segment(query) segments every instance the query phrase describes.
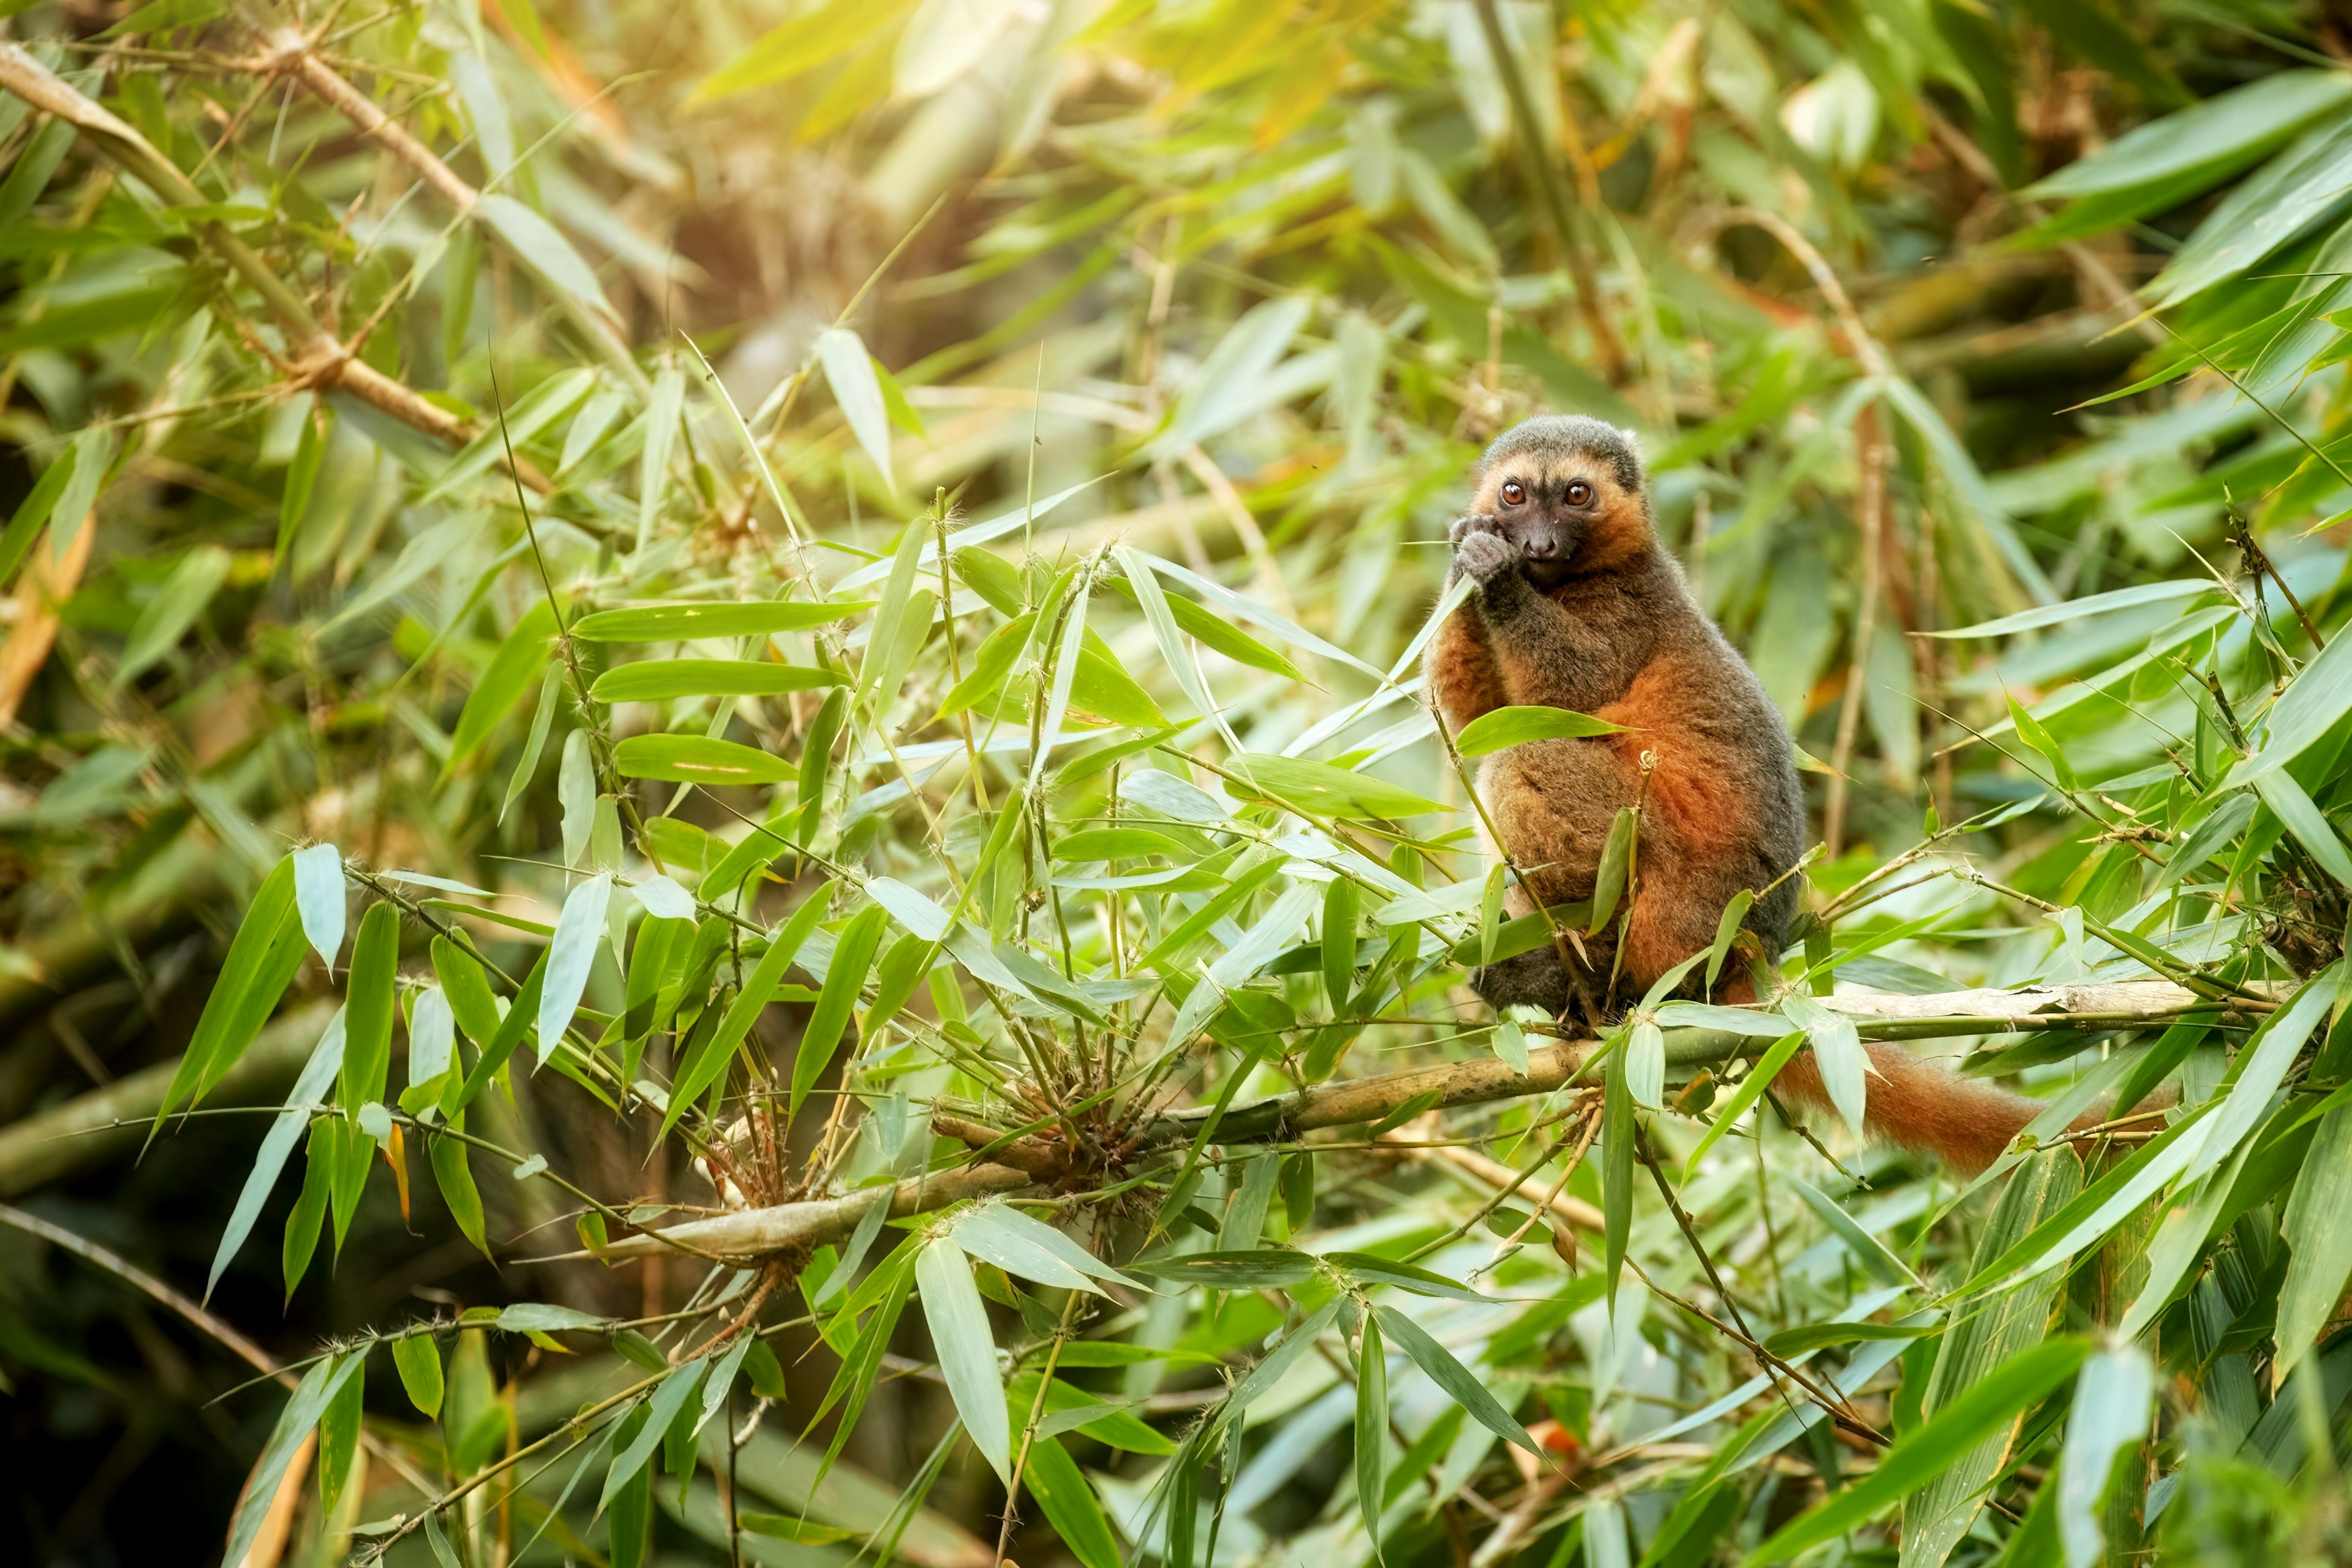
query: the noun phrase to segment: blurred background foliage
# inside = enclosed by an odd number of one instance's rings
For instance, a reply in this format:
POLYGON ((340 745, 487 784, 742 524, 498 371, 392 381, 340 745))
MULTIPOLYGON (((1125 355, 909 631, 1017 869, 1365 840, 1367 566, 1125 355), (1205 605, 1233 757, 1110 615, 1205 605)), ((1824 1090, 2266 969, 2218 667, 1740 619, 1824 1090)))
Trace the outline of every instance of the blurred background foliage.
POLYGON ((0 1299, 11 1561, 608 1563, 1364 1562, 1664 1568, 1745 1559, 2344 1561, 2342 1291, 2352 1146, 2337 981, 2352 859, 2336 830, 2352 677, 2316 655, 2343 618, 2352 88, 2339 16, 2282 0, 596 0, 0 2, 0 1193, 13 1200, 0 1299), (1829 1058, 1854 1042, 1826 1002, 2162 977, 2215 1001, 2036 1032, 1955 1001, 1911 1029, 2063 1109, 2178 1084, 2178 1107, 1967 1185, 1822 1117, 1803 1136, 1741 1096, 1711 1136, 1697 1015, 1612 1031, 1608 1079, 1452 1114, 1402 1089, 1320 1135, 1152 1121, 1160 1109, 1546 1050, 1475 1004, 1457 963, 1505 937, 1453 749, 1409 690, 1479 446, 1538 410, 1596 413, 1640 434, 1664 540, 1804 749, 1821 844, 1779 1021, 1829 1058), (548 1261, 660 1222, 857 1191, 1048 1142, 1054 1199, 736 1258, 548 1261), (582 620, 651 603, 768 605, 740 622, 582 620), (1088 1277, 1022 1215, 1133 1271, 1088 1277))

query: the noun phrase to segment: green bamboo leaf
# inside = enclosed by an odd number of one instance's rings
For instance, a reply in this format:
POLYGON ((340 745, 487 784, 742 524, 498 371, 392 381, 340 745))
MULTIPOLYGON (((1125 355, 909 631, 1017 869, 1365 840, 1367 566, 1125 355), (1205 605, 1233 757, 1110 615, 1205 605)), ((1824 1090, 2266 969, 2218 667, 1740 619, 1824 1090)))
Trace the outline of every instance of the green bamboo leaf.
POLYGON ((280 1482, 297 1448, 310 1437, 331 1405, 347 1384, 360 1375, 365 1356, 363 1352, 323 1358, 311 1367, 287 1403, 254 1467, 230 1527, 226 1562, 243 1563, 275 1500, 280 1482))
POLYGON ((709 787, 739 786, 790 783, 798 775, 791 762, 749 746, 708 736, 663 733, 627 737, 615 748, 615 767, 624 777, 695 784, 709 787))
POLYGON ((879 945, 887 915, 880 905, 870 905, 855 915, 837 939, 821 992, 795 1054, 789 1105, 793 1116, 830 1064, 879 945))
POLYGON ((742 1531, 772 1539, 783 1540, 798 1545, 821 1547, 856 1539, 861 1534, 859 1531, 812 1523, 804 1519, 786 1515, 747 1510, 737 1514, 737 1523, 742 1531))
POLYGON ((1685 1160, 1685 1170, 1697 1171, 1701 1156, 1749 1110, 1769 1086, 1772 1080, 1807 1039, 1803 1032, 1790 1032, 1782 1036, 1757 1062, 1735 1089, 1717 1117, 1685 1160))
POLYGON ((340 1100, 347 1116, 356 1117, 362 1106, 381 1103, 387 1087, 400 931, 399 910, 389 902, 378 901, 367 910, 355 942, 348 984, 347 1038, 341 1075, 340 1100))
POLYGON ((793 831, 794 841, 804 847, 812 842, 821 820, 825 789, 833 765, 832 750, 847 719, 850 697, 846 689, 835 689, 820 708, 805 731, 798 785, 798 817, 793 831))
MULTIPOLYGON (((2020 1289, 1999 1294, 1954 1298, 1921 1400, 1921 1416, 1930 1420, 2021 1352, 2042 1342, 2048 1333, 2059 1283, 2056 1275, 2046 1275, 2020 1289)), ((1996 1429, 1965 1449, 1944 1472, 1916 1490, 1904 1503, 1902 1568, 1938 1568, 1976 1519, 1987 1488, 2008 1459, 2014 1424, 1996 1429)), ((2000 1254, 2074 1198, 2083 1186, 2081 1161, 2063 1146, 2038 1152, 2013 1173, 1977 1243, 1975 1260, 1988 1261, 2000 1254)))
POLYGON ((530 272, 562 301, 581 309, 588 317, 617 331, 621 321, 593 271, 562 233, 528 206, 507 195, 494 193, 481 196, 476 211, 530 272))
POLYGON ((1320 957, 1327 1002, 1334 1016, 1339 1016, 1353 993, 1360 915, 1360 894, 1353 879, 1339 876, 1326 885, 1323 900, 1320 957))
POLYGON ((1884 1285, 1918 1286, 1917 1276, 1874 1237, 1862 1227, 1840 1204, 1797 1176, 1788 1175, 1783 1178, 1843 1242, 1864 1269, 1884 1285))
POLYGON ((646 414, 645 438, 640 456, 636 547, 646 549, 667 491, 672 453, 684 404, 685 378, 682 371, 672 365, 662 370, 655 378, 646 414))
POLYGON ((339 1119, 322 1118, 311 1121, 306 1152, 305 1179, 295 1207, 289 1215, 281 1243, 281 1266, 288 1303, 305 1275, 328 1211, 336 1133, 341 1125, 339 1119))
POLYGON ((286 1101, 286 1107, 273 1119, 245 1184, 241 1190, 213 1259, 203 1300, 206 1303, 230 1262, 244 1245, 310 1119, 338 1080, 346 1038, 346 1012, 339 1008, 314 1047, 286 1101))
POLYGON ((1706 990, 1711 994, 1746 918, 1755 901, 1755 893, 1743 888, 1731 898, 1719 919, 1716 937, 1708 952, 1705 978, 1706 990))
POLYGON ((18 152, 5 181, 0 181, 0 230, 12 229, 29 213, 75 141, 77 129, 69 120, 53 118, 45 121, 18 152))
POLYGON ((1011 1458, 1008 1410, 998 1369, 997 1352, 982 1300, 973 1281, 969 1262, 949 1237, 940 1236, 923 1245, 915 1261, 915 1279, 937 1358, 967 1434, 1000 1479, 1011 1483, 1011 1458))
POLYGON ((1354 1251, 1339 1251, 1324 1254, 1324 1260, 1343 1269, 1367 1286, 1387 1285, 1415 1294, 1476 1302, 1490 1300, 1460 1283, 1437 1273, 1409 1263, 1354 1251))
POLYGON ((1184 595, 1165 593, 1146 569, 1141 575, 1122 558, 1122 566, 1130 575, 1105 579, 1105 586, 1139 605, 1150 616, 1153 605, 1166 613, 1171 627, 1237 663, 1303 683, 1305 675, 1279 652, 1255 638, 1184 595), (1140 593, 1137 584, 1147 584, 1140 593))
MULTIPOLYGON (((420 500, 420 504, 443 500, 503 461, 509 444, 517 450, 579 404, 593 387, 595 376, 593 370, 576 367, 549 377, 507 409, 503 426, 496 419, 450 460, 420 500)), ((554 230, 510 198, 494 195, 483 199, 486 206, 495 202, 527 216, 530 221, 553 236, 554 230)))
POLYGON ((1091 1485, 1056 1436, 1034 1438, 1029 1452, 1024 1479, 1058 1538, 1085 1568, 1123 1568, 1118 1538, 1091 1485))
POLYGON ((562 665, 551 662, 543 673, 537 702, 522 752, 506 786, 498 818, 501 822, 535 777, 551 730, 559 695, 563 685, 564 674, 562 665))
POLYGON ((1538 706, 1507 706, 1491 710, 1465 724, 1455 738, 1456 750, 1465 758, 1478 757, 1522 744, 1549 740, 1587 738, 1627 732, 1622 726, 1565 709, 1538 706))
POLYGON ((79 444, 67 447, 47 467, 12 514, 5 531, 0 531, 0 589, 13 584, 16 572, 43 528, 47 525, 58 501, 74 477, 81 448, 79 444))
POLYGON ((574 637, 595 642, 652 643, 773 635, 813 629, 873 607, 870 602, 824 601, 755 601, 744 602, 674 604, 597 612, 581 618, 570 630, 574 637))
POLYGON ((2058 1524, 2068 1568, 2091 1568, 2105 1559, 2105 1542, 2099 1510, 2119 1457, 2147 1437, 2156 1389, 2155 1368, 2136 1345, 2120 1344, 2094 1355, 2084 1363, 2069 1413, 2068 1426, 2058 1477, 2058 1524))
POLYGON ((610 1506, 617 1493, 646 1468, 655 1450, 668 1431, 672 1422, 699 1391, 711 1364, 707 1358, 697 1358, 677 1366, 655 1387, 646 1403, 647 1419, 629 1443, 616 1453, 607 1471, 599 1502, 600 1510, 610 1506))
POLYGON ((1764 1342, 1766 1350, 1787 1360, 1835 1345, 1871 1341, 1907 1341, 1937 1332, 1937 1325, 1932 1322, 1908 1323, 1877 1323, 1866 1321, 1835 1321, 1805 1325, 1769 1335, 1764 1342))
POLYGON ((291 854, 298 915, 307 940, 331 974, 341 947, 347 918, 345 877, 341 854, 333 844, 310 845, 291 854))
POLYGON ((1168 720, 1150 696, 1099 644, 1091 632, 1080 650, 1071 689, 1071 700, 1076 708, 1115 724, 1140 730, 1157 730, 1167 726, 1168 720))
POLYGON ((599 944, 604 940, 607 912, 614 879, 608 871, 580 883, 568 893, 547 951, 543 980, 535 1017, 541 1064, 558 1050, 585 990, 599 944))
POLYGON ((1605 1291, 1612 1321, 1617 1287, 1625 1258, 1631 1225, 1636 1111, 1627 1079, 1622 1031, 1617 1036, 1618 1048, 1608 1051, 1603 1071, 1604 1096, 1601 1136, 1603 1159, 1602 1193, 1605 1291))
POLYGON ((1135 1260, 1126 1266, 1129 1273, 1167 1280, 1182 1287, 1202 1286, 1217 1289, 1250 1289, 1293 1287, 1315 1277, 1317 1261, 1310 1256, 1285 1248, 1262 1248, 1233 1252, 1203 1251, 1135 1260))
POLYGON ((194 625, 227 578, 232 563, 230 552, 216 544, 202 544, 188 552, 142 610, 133 625, 113 677, 113 685, 120 689, 163 658, 194 625))
POLYGON ((1654 1110, 1661 1109, 1665 1065, 1664 1037, 1655 1022, 1638 1016, 1631 1026, 1624 1050, 1626 1086, 1636 1105, 1654 1110))
POLYGON ((916 592, 916 577, 931 532, 925 520, 919 517, 903 525, 877 606, 856 689, 856 699, 862 706, 878 694, 892 695, 882 685, 881 677, 916 592))
POLYGON ((691 110, 730 96, 789 80, 818 68, 875 37, 910 10, 916 0, 824 0, 824 4, 796 14, 761 36, 725 65, 694 86, 682 107, 691 110))
POLYGON ((887 488, 897 491, 890 450, 890 423, 876 366, 861 338, 851 329, 835 326, 820 333, 814 352, 844 418, 863 450, 880 473, 887 488))
POLYGON ((2282 1381, 2308 1353, 2342 1298, 2352 1272, 2352 1226, 2345 1218, 2352 1213, 2352 1104, 2338 1104, 2320 1120, 2285 1208, 2282 1234, 2291 1252, 2279 1299, 2275 1331, 2277 1375, 2282 1381))
POLYGON ((352 1459, 358 1447, 364 1399, 364 1354, 352 1354, 349 1359, 357 1368, 348 1378, 341 1380, 320 1417, 318 1431, 317 1466, 321 1511, 331 1518, 335 1505, 350 1478, 352 1459))
POLYGON ((1799 991, 1782 997, 1779 1011, 1806 1031, 1825 1090, 1836 1110, 1858 1138, 1864 1135, 1869 1061, 1853 1020, 1799 991))
POLYGON ((554 604, 543 596, 535 598, 499 647, 469 695, 453 733, 446 772, 474 752, 548 668, 552 656, 551 640, 558 629, 554 604))
POLYGON ((2291 773, 2282 769, 2266 772, 2254 781, 2254 792, 2322 868, 2344 887, 2352 887, 2352 852, 2348 852, 2340 835, 2291 773))
POLYGON ((2052 626, 2076 626, 2086 618, 2115 611, 2197 596, 2215 590, 2210 579, 2183 579, 2134 585, 2033 608, 1964 627, 1922 634, 1949 639, 1998 637, 2052 626))
POLYGON ((1322 763, 1261 753, 1245 753, 1233 759, 1229 766, 1239 781, 1237 793, 1255 793, 1311 814, 1344 818, 1402 818, 1442 809, 1437 804, 1385 781, 1322 763))
POLYGON ((1598 932, 1605 926, 1623 892, 1632 869, 1640 814, 1631 806, 1621 808, 1613 819, 1599 863, 1587 935, 1598 932))
POLYGON ((1398 1345, 1440 1388, 1472 1417, 1500 1438, 1539 1456, 1540 1447, 1475 1375, 1410 1317, 1391 1306, 1374 1306, 1373 1314, 1398 1345))
POLYGON ((2264 739, 2255 755, 2239 763, 2231 775, 2231 783, 2250 784, 2294 760, 2331 730, 2352 707, 2352 648, 2345 647, 2346 638, 2337 637, 2293 677, 2267 716, 2264 739))
POLYGON ((1001 692, 1011 671, 1026 650, 1036 622, 1034 611, 1018 616, 995 629, 983 642, 974 657, 973 666, 943 700, 936 718, 947 718, 989 700, 1001 692))
POLYGON ((958 1245, 967 1252, 1020 1277, 1061 1289, 1075 1289, 1102 1294, 1094 1280, 1108 1280, 1142 1289, 1133 1279, 1092 1257, 1064 1233, 1006 1204, 991 1203, 971 1209, 957 1222, 953 1233, 958 1245))
POLYGON ((413 1405, 429 1420, 436 1418, 444 1398, 445 1382, 442 1363, 436 1341, 430 1332, 414 1332, 392 1341, 392 1353, 400 1380, 413 1405))
POLYGON ((1997 1435, 2074 1373, 2090 1349, 2084 1340, 2062 1337, 2020 1352, 1964 1391, 1933 1418, 1883 1454, 1876 1468, 1864 1479, 1783 1527, 1742 1560, 1742 1568, 1784 1561, 1857 1527, 1946 1471, 1983 1441, 1997 1435))
POLYGON ((591 689, 592 699, 605 702, 664 700, 689 697, 740 695, 776 695, 845 684, 845 678, 831 670, 765 661, 698 659, 646 660, 610 669, 597 679, 591 689))
MULTIPOLYGON (((823 916, 830 900, 827 888, 814 891, 772 937, 768 947, 715 1029, 686 1054, 673 1085, 660 1133, 665 1136, 686 1110, 719 1081, 735 1053, 781 987, 786 973, 823 916)), ((809 1036, 804 1032, 801 1052, 807 1054, 809 1036)), ((836 944, 835 963, 839 965, 841 947, 836 944)))
POLYGON ((1385 1495, 1388 1412, 1387 1368, 1377 1314, 1367 1314, 1362 1318, 1359 1352, 1356 1359, 1355 1468, 1360 1511, 1376 1561, 1381 1561, 1381 1521, 1385 1495))

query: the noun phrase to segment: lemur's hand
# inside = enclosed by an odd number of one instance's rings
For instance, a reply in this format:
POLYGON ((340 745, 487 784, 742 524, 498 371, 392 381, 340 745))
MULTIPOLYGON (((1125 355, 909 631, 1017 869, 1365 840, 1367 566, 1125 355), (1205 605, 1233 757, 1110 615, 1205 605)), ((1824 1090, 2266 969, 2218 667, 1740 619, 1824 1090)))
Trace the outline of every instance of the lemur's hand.
POLYGON ((1489 589, 1507 580, 1519 567, 1519 552, 1502 535, 1500 520, 1489 514, 1471 514, 1456 521, 1450 531, 1455 570, 1470 576, 1483 589, 1489 589))
POLYGON ((1449 526, 1449 544, 1458 548, 1465 537, 1474 533, 1487 533, 1500 536, 1504 531, 1501 520, 1494 514, 1474 513, 1458 518, 1449 526))

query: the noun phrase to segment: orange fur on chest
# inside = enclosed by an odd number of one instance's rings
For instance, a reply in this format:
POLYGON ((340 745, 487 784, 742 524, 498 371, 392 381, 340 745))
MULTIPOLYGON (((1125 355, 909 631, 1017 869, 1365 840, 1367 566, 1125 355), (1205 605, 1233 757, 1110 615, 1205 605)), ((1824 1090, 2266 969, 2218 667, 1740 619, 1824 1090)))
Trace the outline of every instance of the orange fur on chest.
POLYGON ((1743 845, 1750 835, 1752 806, 1739 793, 1724 764, 1717 744, 1701 732, 1690 710, 1698 689, 1694 672, 1673 657, 1660 657, 1643 668, 1622 699, 1601 708, 1594 716, 1624 727, 1629 731, 1608 740, 1636 774, 1646 753, 1653 764, 1644 796, 1643 815, 1654 831, 1681 855, 1703 857, 1743 845))

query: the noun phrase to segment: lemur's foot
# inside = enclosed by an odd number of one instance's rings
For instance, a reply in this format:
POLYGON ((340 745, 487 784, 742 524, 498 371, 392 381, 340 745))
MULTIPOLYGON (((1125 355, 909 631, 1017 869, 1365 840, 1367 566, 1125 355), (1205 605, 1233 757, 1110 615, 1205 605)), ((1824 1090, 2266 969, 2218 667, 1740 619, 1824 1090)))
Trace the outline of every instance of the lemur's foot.
POLYGON ((1510 1005, 1532 1005, 1556 1016, 1570 1005, 1573 987, 1557 952, 1547 945, 1474 971, 1470 982, 1472 988, 1496 1011, 1510 1005))

